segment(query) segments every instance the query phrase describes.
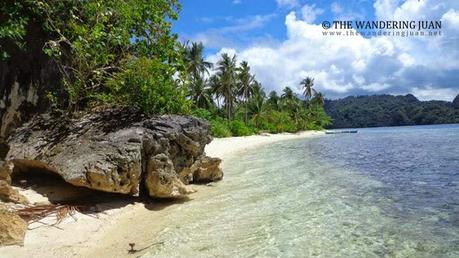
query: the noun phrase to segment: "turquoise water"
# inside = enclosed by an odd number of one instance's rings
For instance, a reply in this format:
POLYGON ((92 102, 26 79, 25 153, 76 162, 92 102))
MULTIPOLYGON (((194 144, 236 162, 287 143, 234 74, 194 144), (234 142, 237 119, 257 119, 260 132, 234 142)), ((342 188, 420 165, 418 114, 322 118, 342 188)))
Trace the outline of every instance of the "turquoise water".
POLYGON ((315 138, 280 142, 245 152, 228 160, 224 168, 226 174, 224 180, 193 200, 177 206, 164 223, 168 225, 152 241, 164 243, 150 248, 146 257, 459 257, 459 125, 363 129, 357 134, 326 135, 315 138))

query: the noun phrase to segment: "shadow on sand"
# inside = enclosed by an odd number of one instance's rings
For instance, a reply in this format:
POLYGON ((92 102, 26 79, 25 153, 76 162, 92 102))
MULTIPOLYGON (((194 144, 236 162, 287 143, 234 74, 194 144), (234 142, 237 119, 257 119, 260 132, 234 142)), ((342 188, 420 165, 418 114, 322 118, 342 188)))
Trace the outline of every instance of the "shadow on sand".
POLYGON ((80 212, 88 214, 94 214, 124 207, 131 204, 142 203, 146 209, 153 211, 158 211, 173 205, 185 203, 191 199, 187 197, 176 199, 153 199, 141 191, 140 196, 133 196, 122 194, 102 192, 82 187, 74 186, 66 182, 59 176, 46 171, 34 170, 30 170, 32 171, 15 174, 12 179, 12 185, 24 190, 31 190, 36 200, 32 201, 38 204, 50 203, 57 205, 66 205, 78 207, 80 212))

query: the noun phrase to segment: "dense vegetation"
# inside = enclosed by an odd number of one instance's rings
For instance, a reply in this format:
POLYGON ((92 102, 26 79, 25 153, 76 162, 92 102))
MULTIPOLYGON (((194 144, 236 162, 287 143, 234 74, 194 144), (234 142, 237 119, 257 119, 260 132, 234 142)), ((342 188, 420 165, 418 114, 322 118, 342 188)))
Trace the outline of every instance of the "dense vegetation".
POLYGON ((310 129, 321 129, 329 123, 330 119, 326 114, 323 108, 324 99, 322 94, 318 93, 314 90, 314 80, 306 77, 301 84, 304 90, 304 100, 295 94, 291 88, 285 87, 280 97, 274 90, 267 95, 262 86, 251 73, 249 64, 243 60, 238 66, 236 56, 230 56, 224 53, 216 64, 207 63, 202 56, 203 50, 203 44, 194 43, 185 47, 185 61, 188 75, 187 80, 184 84, 189 88, 189 97, 193 102, 193 114, 209 120, 212 127, 212 133, 217 136, 240 136, 253 134, 262 131, 275 133, 284 132, 293 132, 310 129), (214 66, 214 72, 211 76, 210 70, 214 66))
POLYGON ((368 127, 391 126, 416 125, 438 124, 459 123, 459 94, 452 103, 443 101, 420 101, 414 96, 410 94, 405 96, 382 95, 350 97, 337 100, 325 100, 325 111, 332 117, 333 121, 329 128, 355 128, 368 127))
POLYGON ((330 121, 323 108, 323 95, 313 90, 313 79, 307 78, 303 81, 304 101, 287 86, 280 97, 273 91, 267 96, 261 85, 251 73, 249 64, 245 61, 238 63, 236 56, 222 55, 221 60, 214 64, 206 62, 203 56, 203 44, 180 44, 171 30, 173 20, 177 19, 180 8, 179 0, 92 0, 88 1, 74 0, 5 0, 0 7, 0 59, 7 60, 14 51, 31 51, 25 39, 32 31, 39 30, 44 42, 42 49, 56 65, 62 78, 60 89, 47 93, 55 108, 65 109, 70 113, 97 106, 123 105, 134 106, 150 114, 174 113, 179 114, 193 114, 210 120, 213 134, 217 136, 248 135, 261 131, 278 132, 324 128, 330 121))

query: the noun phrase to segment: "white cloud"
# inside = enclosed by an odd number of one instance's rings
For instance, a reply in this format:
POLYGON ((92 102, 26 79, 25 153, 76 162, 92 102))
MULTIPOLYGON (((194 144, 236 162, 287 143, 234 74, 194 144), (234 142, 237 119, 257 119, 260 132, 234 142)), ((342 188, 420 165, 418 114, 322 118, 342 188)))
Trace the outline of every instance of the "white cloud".
POLYGON ((412 89, 412 94, 416 96, 418 99, 423 100, 433 100, 431 99, 439 100, 452 101, 457 94, 458 94, 458 90, 457 89, 447 88, 438 88, 430 86, 428 86, 424 88, 418 88, 416 87, 412 89))
POLYGON ((455 9, 449 9, 448 12, 443 15, 441 20, 444 21, 449 28, 459 30, 459 11, 453 10, 455 9))
POLYGON ((337 2, 333 2, 331 5, 331 11, 335 14, 339 14, 343 12, 344 11, 342 6, 338 3, 337 2))
POLYGON ((283 6, 291 8, 296 7, 300 5, 299 0, 276 0, 276 1, 279 6, 283 6))
MULTIPOLYGON (((306 15, 300 19, 296 13, 292 12, 285 17, 287 39, 274 45, 258 43, 243 49, 223 49, 217 54, 208 58, 216 62, 222 52, 237 53, 238 59, 248 61, 257 77, 267 89, 280 91, 284 86, 290 86, 300 94, 299 82, 306 76, 314 76, 317 89, 324 92, 328 97, 342 97, 347 95, 384 93, 413 94, 423 99, 441 99, 450 100, 459 93, 459 48, 457 42, 457 32, 452 33, 453 27, 457 27, 459 1, 445 1, 441 4, 426 0, 418 6, 413 5, 419 1, 375 0, 375 11, 379 19, 397 19, 402 16, 406 19, 417 20, 419 16, 428 19, 443 19, 447 25, 443 32, 445 36, 433 38, 416 38, 382 37, 365 38, 360 36, 327 37, 322 35, 322 26, 311 24, 313 20, 310 10, 315 10, 314 6, 307 8, 306 15)), ((335 11, 340 10, 336 6, 335 11)))
POLYGON ((308 23, 313 23, 316 19, 316 17, 324 12, 324 10, 319 8, 316 8, 315 5, 304 5, 301 10, 302 16, 304 21, 308 23))

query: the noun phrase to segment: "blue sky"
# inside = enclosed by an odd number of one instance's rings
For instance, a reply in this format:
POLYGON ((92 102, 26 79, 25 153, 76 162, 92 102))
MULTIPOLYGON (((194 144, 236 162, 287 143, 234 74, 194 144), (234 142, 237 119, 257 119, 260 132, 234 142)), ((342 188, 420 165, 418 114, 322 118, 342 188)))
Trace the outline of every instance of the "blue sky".
POLYGON ((433 99, 452 100, 459 92, 459 0, 357 0, 353 1, 333 0, 318 1, 290 0, 181 0, 183 8, 179 20, 174 25, 174 31, 179 34, 181 40, 202 41, 206 47, 206 58, 215 62, 221 53, 237 54, 240 60, 244 59, 250 63, 253 71, 266 89, 279 91, 285 86, 290 86, 299 92, 298 84, 302 77, 311 76, 316 79, 316 87, 331 98, 338 98, 350 95, 391 93, 392 94, 404 94, 411 93, 421 99, 433 99), (327 20, 442 20, 442 37, 416 38, 384 37, 323 37, 321 22, 327 20))
POLYGON ((345 1, 341 0, 335 1, 331 0, 319 1, 278 1, 286 4, 280 4, 275 0, 181 0, 183 8, 179 21, 175 24, 174 29, 181 37, 182 40, 193 40, 202 39, 200 36, 209 36, 209 42, 207 42, 207 53, 214 53, 219 51, 223 47, 233 47, 240 48, 262 40, 273 41, 281 41, 286 39, 286 28, 284 24, 285 18, 291 11, 301 12, 301 8, 305 5, 315 6, 324 12, 316 16, 319 21, 328 20, 332 20, 336 17, 332 10, 332 6, 343 9, 349 17, 357 17, 361 19, 374 19, 373 12, 367 12, 373 9, 373 2, 369 0, 365 0, 345 1), (229 32, 221 29, 230 29, 235 28, 229 32), (220 38, 224 36, 224 40, 220 38))

